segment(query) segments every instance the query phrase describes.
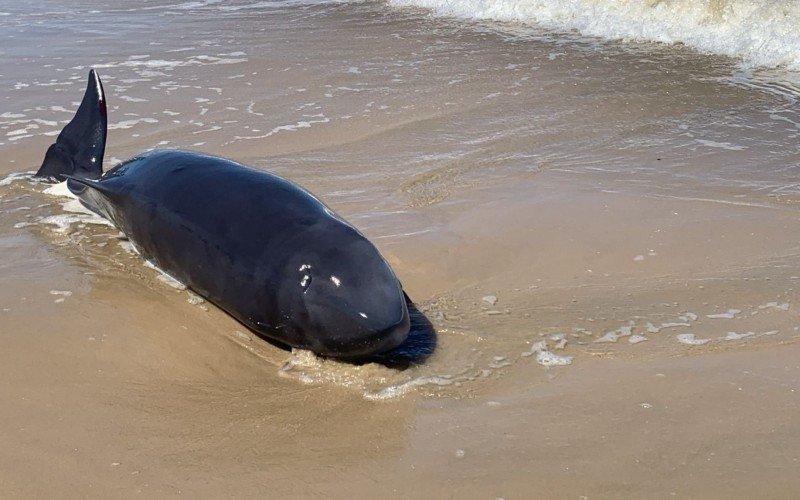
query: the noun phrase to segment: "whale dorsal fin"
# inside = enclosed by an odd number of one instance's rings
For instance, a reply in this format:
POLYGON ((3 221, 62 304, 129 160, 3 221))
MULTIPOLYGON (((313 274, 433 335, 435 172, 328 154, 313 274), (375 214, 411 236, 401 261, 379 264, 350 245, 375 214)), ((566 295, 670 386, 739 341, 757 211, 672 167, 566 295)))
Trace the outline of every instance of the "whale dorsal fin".
POLYGON ((103 160, 107 131, 107 115, 106 102, 101 80, 93 69, 89 73, 87 86, 83 99, 74 117, 62 130, 55 143, 51 145, 36 176, 54 178, 63 181, 67 175, 91 179, 101 178, 103 160))

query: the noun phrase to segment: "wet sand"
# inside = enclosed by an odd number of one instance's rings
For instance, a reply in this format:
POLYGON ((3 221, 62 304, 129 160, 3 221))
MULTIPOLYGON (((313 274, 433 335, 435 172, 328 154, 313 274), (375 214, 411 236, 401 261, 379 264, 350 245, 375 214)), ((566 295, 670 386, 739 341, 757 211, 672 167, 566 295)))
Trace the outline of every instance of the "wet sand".
POLYGON ((715 498, 790 497, 800 490, 800 430, 796 421, 800 385, 798 291, 800 276, 796 91, 790 74, 751 72, 724 58, 697 54, 682 47, 610 43, 507 25, 470 24, 370 2, 357 4, 149 3, 145 10, 86 1, 67 9, 56 2, 26 10, 0 0, 0 84, 0 315, 0 494, 10 497, 139 497, 385 496, 394 497, 715 498), (110 107, 107 165, 153 147, 180 147, 218 154, 284 175, 312 190, 374 241, 437 331, 437 350, 426 362, 402 371, 375 364, 356 366, 286 351, 260 340, 219 310, 168 284, 130 252, 117 231, 70 207, 18 173, 36 170, 47 147, 76 107, 90 65, 102 73, 110 107))

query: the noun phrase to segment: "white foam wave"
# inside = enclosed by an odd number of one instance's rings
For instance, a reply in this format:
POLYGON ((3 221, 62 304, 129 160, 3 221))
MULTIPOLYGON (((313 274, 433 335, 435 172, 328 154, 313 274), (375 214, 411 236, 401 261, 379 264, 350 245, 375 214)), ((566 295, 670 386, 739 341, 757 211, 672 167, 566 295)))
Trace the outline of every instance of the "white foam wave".
POLYGON ((133 119, 120 121, 116 123, 110 124, 107 126, 108 130, 127 129, 131 128, 141 123, 145 123, 150 124, 158 123, 158 120, 153 118, 140 118, 138 119, 133 119))
MULTIPOLYGON (((121 68, 130 68, 135 71, 142 77, 158 76, 165 75, 162 71, 171 71, 176 68, 189 66, 206 65, 218 65, 239 64, 247 61, 247 57, 220 57, 209 55, 192 55, 185 59, 176 59, 172 60, 160 59, 152 59, 147 55, 130 56, 126 61, 113 61, 102 63, 95 63, 92 67, 96 69, 121 68), (155 73, 151 70, 160 70, 155 73)), ((78 70, 85 69, 84 66, 77 66, 73 68, 78 70)))
POLYGON ((244 10, 254 10, 265 9, 284 8, 320 4, 334 4, 343 2, 347 0, 264 0, 246 4, 220 6, 218 10, 230 12, 234 12, 244 10))
POLYGON ((391 386, 375 391, 364 391, 364 399, 378 401, 396 398, 404 395, 416 387, 431 386, 447 386, 452 384, 456 381, 451 378, 439 376, 421 376, 400 384, 391 386))
POLYGON ((22 180, 28 180, 34 172, 30 172, 14 173, 9 174, 6 178, 0 179, 0 186, 10 185, 15 182, 22 180))
MULTIPOLYGON (((52 231, 59 234, 67 234, 74 224, 87 224, 113 226, 110 222, 84 207, 74 195, 66 188, 66 181, 58 184, 51 185, 41 191, 45 194, 65 199, 61 204, 64 213, 36 218, 31 222, 19 222, 13 226, 18 229, 38 225, 53 226, 52 231)), ((24 173, 14 173, 0 181, 0 186, 7 185, 17 181, 26 181, 33 184, 41 183, 42 181, 32 177, 33 171, 24 173)))
POLYGON ((281 132, 294 132, 301 129, 310 128, 315 124, 320 124, 329 123, 331 119, 322 114, 315 115, 302 115, 311 119, 307 120, 303 120, 299 121, 294 124, 283 125, 275 127, 265 134, 250 136, 235 136, 235 140, 241 140, 262 139, 267 138, 281 132))
POLYGON ((436 14, 473 19, 488 19, 537 25, 556 30, 576 30, 584 35, 610 39, 643 40, 667 43, 682 43, 701 51, 741 58, 747 65, 773 67, 782 66, 800 72, 800 1, 795 0, 388 0, 393 6, 416 6, 432 9, 436 14))
POLYGON ((401 372, 376 363, 369 363, 362 365, 355 365, 317 356, 309 351, 293 348, 291 356, 278 371, 280 376, 296 380, 304 384, 330 384, 355 390, 361 393, 365 399, 377 401, 398 398, 418 388, 427 387, 433 390, 458 383, 466 378, 464 374, 444 375, 416 373, 413 369, 408 372, 401 372))
POLYGON ((59 183, 51 185, 51 186, 43 190, 43 193, 53 196, 68 198, 73 198, 77 199, 75 195, 69 190, 67 184, 67 180, 59 183))
POLYGON ((711 339, 706 339, 696 338, 695 334, 689 333, 683 333, 685 334, 680 334, 675 337, 680 343, 688 345, 696 346, 703 345, 711 341, 711 339))
MULTIPOLYGON (((158 272, 157 279, 163 283, 177 290, 181 290, 182 291, 187 289, 187 286, 177 279, 156 265, 153 261, 149 260, 144 261, 145 266, 154 270, 158 272)), ((136 248, 132 244, 132 248, 136 248)))
MULTIPOLYGON (((90 224, 112 226, 110 222, 96 215, 88 215, 76 213, 74 214, 66 213, 63 214, 48 216, 38 219, 35 223, 53 226, 53 232, 61 234, 66 234, 70 229, 73 224, 90 224)), ((26 225, 33 225, 30 223, 22 223, 26 225)))

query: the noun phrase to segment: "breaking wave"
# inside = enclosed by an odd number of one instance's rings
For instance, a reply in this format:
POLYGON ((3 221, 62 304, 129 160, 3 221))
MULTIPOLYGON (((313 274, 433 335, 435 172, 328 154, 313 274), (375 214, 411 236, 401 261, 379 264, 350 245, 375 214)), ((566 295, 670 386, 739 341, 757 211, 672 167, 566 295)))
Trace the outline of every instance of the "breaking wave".
POLYGON ((390 4, 396 6, 416 6, 430 9, 436 14, 470 19, 491 20, 537 25, 550 29, 563 30, 575 30, 584 35, 609 39, 640 40, 668 43, 682 43, 703 52, 725 55, 741 59, 745 65, 755 67, 782 67, 800 72, 800 0, 389 0, 390 4))

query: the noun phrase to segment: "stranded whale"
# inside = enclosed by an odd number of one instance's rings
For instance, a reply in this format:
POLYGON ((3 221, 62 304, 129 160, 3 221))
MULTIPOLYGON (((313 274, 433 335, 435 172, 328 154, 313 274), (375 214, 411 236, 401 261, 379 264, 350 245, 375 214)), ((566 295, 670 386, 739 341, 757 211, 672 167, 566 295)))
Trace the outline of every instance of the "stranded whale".
POLYGON ((125 233, 144 258, 214 303, 259 334, 282 343, 324 355, 346 358, 362 357, 396 348, 407 338, 410 326, 406 297, 392 269, 375 248, 358 230, 342 219, 309 192, 283 178, 218 157, 192 152, 167 150, 151 152, 134 157, 103 174, 102 166, 107 124, 105 96, 99 77, 92 69, 84 98, 75 116, 49 148, 37 176, 63 180, 86 207, 104 217, 125 233))

